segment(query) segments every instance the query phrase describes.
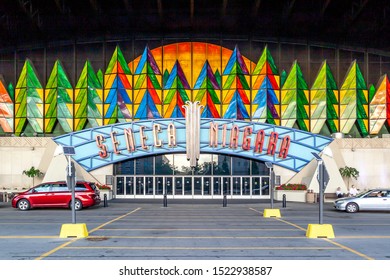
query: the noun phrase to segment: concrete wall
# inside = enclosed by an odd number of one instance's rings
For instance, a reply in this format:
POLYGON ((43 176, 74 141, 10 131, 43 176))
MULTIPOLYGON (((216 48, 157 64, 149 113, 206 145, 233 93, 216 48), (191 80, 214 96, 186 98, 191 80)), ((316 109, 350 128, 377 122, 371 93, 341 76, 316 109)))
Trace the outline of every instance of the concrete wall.
MULTIPOLYGON (((22 174, 24 170, 30 169, 33 166, 38 169, 41 162, 50 138, 12 137, 0 137, 0 187, 19 188, 28 188, 32 186, 33 180, 25 175, 22 174)), ((34 184, 40 183, 43 177, 34 179, 34 184)), ((42 170, 40 171, 44 172, 46 171, 42 170)))
MULTIPOLYGON (((331 175, 331 179, 327 188, 326 192, 334 192, 339 185, 347 192, 347 184, 339 174, 338 169, 345 166, 355 167, 360 172, 360 176, 357 181, 353 180, 349 183, 356 185, 358 189, 362 190, 380 187, 390 187, 390 168, 389 164, 390 154, 390 138, 370 138, 358 139, 348 138, 346 139, 335 139, 333 143, 329 146, 327 155, 323 156, 328 171, 331 175)), ((56 145, 50 138, 36 137, 0 137, 0 188, 6 187, 17 188, 27 188, 32 185, 32 179, 22 174, 23 170, 29 169, 32 165, 45 173, 43 177, 35 179, 35 184, 44 181, 65 180, 65 170, 67 162, 64 156, 53 157, 56 145)), ((316 180, 316 162, 312 160, 302 171, 297 174, 289 170, 275 166, 275 174, 281 177, 281 183, 306 183, 313 191, 318 191, 318 184, 316 180)), ((105 184, 105 176, 113 174, 113 165, 95 170, 89 173, 76 165, 77 178, 87 180, 98 181, 105 184)))

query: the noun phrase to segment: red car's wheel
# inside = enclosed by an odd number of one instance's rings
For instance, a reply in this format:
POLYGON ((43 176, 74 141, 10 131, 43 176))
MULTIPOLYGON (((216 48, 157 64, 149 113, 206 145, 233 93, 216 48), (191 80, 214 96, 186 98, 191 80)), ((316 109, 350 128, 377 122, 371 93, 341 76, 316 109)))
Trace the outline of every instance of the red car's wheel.
MULTIPOLYGON (((75 210, 78 211, 82 209, 83 207, 82 203, 79 199, 75 199, 75 204, 74 202, 75 206, 75 210)), ((72 201, 70 201, 69 206, 70 209, 72 209, 72 201)))
POLYGON ((19 200, 17 204, 17 208, 20 210, 25 211, 30 209, 30 204, 28 200, 26 199, 23 199, 19 200))

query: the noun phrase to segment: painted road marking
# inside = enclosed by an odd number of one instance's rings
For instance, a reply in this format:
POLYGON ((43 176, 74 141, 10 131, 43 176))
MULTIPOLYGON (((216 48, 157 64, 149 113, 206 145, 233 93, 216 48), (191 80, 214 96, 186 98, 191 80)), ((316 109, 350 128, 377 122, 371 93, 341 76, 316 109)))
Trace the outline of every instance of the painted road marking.
MULTIPOLYGON (((323 238, 322 240, 326 241, 332 244, 359 256, 368 260, 374 260, 374 259, 364 254, 346 246, 336 242, 332 240, 327 238, 323 238)), ((306 232, 307 229, 305 229, 293 223, 286 221, 281 218, 272 218, 274 219, 290 225, 302 230, 306 232)), ((261 212, 257 210, 252 208, 249 208, 249 209, 259 213, 261 212)), ((368 238, 367 236, 366 238, 368 238)))
POLYGON ((249 247, 145 247, 123 246, 97 246, 93 247, 87 246, 89 247, 83 246, 69 246, 62 249, 71 250, 94 250, 98 249, 127 250, 325 250, 323 249, 330 250, 342 250, 342 248, 325 246, 311 247, 257 247, 253 246, 249 247))
MULTIPOLYGON (((36 260, 40 260, 51 255, 61 249, 63 249, 67 246, 78 240, 79 239, 75 238, 57 247, 52 250, 43 254, 37 258, 36 259, 36 260)), ((119 220, 128 216, 140 210, 142 208, 138 208, 125 214, 103 224, 95 228, 88 232, 90 233, 95 231, 106 225, 107 225, 115 221, 119 220)))

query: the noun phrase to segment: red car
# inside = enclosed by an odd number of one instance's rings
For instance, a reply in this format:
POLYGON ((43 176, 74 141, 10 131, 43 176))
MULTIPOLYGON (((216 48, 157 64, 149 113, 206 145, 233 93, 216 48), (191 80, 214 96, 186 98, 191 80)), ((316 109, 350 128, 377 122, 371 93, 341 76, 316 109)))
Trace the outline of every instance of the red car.
MULTIPOLYGON (((32 208, 47 207, 55 207, 70 208, 72 198, 71 191, 69 190, 65 181, 61 181, 57 182, 51 182, 43 183, 13 197, 12 202, 12 207, 17 208, 24 211, 32 208)), ((75 188, 75 210, 80 210, 85 207, 88 207, 100 204, 101 200, 99 194, 100 194, 98 189, 94 183, 89 182, 77 181, 75 188)))

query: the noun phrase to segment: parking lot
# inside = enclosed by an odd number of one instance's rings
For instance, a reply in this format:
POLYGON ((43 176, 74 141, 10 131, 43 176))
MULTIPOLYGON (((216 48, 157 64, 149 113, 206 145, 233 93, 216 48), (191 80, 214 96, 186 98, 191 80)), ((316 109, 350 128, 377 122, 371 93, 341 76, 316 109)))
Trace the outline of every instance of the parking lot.
POLYGON ((222 201, 186 200, 168 201, 168 207, 163 207, 162 201, 124 200, 109 201, 108 208, 102 205, 77 212, 77 223, 86 223, 90 237, 78 239, 59 238, 61 224, 71 223, 71 211, 66 209, 38 209, 27 211, 20 211, 11 207, 9 203, 0 202, 0 260, 90 260, 100 259, 121 260, 151 260, 155 259, 170 260, 206 260, 210 259, 243 260, 384 260, 390 259, 390 225, 389 212, 362 212, 351 214, 335 211, 330 203, 325 203, 323 221, 334 226, 335 239, 305 237, 307 224, 319 224, 318 204, 294 203, 288 201, 286 209, 277 201, 274 206, 281 210, 282 218, 263 218, 263 210, 270 207, 268 201, 240 200, 228 201, 227 207, 222 207, 222 201))

